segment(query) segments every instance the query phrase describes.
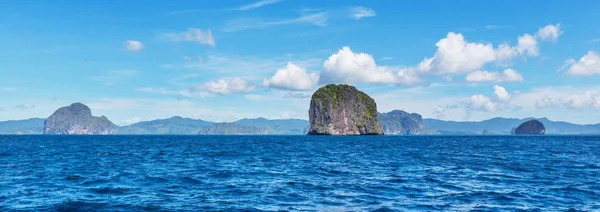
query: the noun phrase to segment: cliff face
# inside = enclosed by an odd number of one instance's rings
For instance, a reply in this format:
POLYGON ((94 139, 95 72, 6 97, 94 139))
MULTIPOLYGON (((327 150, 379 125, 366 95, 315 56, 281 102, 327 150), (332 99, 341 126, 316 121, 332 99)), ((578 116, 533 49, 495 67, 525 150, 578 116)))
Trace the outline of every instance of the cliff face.
POLYGON ((211 127, 207 129, 203 129, 198 132, 198 134, 207 135, 257 135, 268 134, 267 129, 263 127, 251 126, 245 126, 233 123, 216 123, 211 127))
POLYGON ((383 131, 379 122, 376 104, 374 100, 366 94, 352 86, 346 85, 335 85, 331 84, 319 89, 312 95, 309 112, 309 116, 310 128, 308 132, 309 135, 382 135, 383 131))
POLYGON ((114 124, 104 116, 100 117, 93 117, 90 108, 83 104, 79 103, 74 103, 68 106, 60 108, 44 121, 44 134, 116 134, 113 128, 114 124))
POLYGON ((418 135, 427 133, 425 127, 422 122, 422 116, 418 114, 414 113, 408 113, 404 111, 400 110, 394 110, 387 113, 379 113, 378 117, 382 127, 385 134, 392 135, 418 135))
POLYGON ((531 120, 523 123, 516 128, 514 132, 516 134, 541 134, 541 135, 545 134, 545 128, 543 124, 540 121, 536 120, 531 120))

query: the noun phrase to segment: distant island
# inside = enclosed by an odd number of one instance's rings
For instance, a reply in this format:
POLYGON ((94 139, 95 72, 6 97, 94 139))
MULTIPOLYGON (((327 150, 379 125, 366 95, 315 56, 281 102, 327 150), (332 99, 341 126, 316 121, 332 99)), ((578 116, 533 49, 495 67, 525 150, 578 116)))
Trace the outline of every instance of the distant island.
POLYGON ((521 135, 544 135, 545 133, 545 129, 544 124, 537 120, 530 120, 521 124, 515 129, 514 134, 521 135))
POLYGON ((91 109, 87 106, 81 103, 74 103, 68 106, 60 108, 44 121, 44 134, 115 134, 113 127, 115 125, 104 116, 96 117, 92 116, 91 109))
POLYGON ((423 119, 421 115, 400 110, 395 110, 388 112, 378 112, 374 101, 367 95, 352 86, 344 85, 327 85, 313 94, 309 111, 309 117, 311 121, 300 119, 280 119, 246 118, 231 122, 216 123, 199 119, 194 119, 175 116, 170 118, 144 121, 125 126, 119 126, 114 124, 105 116, 94 117, 90 108, 83 103, 75 103, 58 109, 47 118, 34 118, 19 120, 0 121, 0 134, 116 134, 127 135, 150 134, 186 135, 304 135, 313 133, 320 134, 335 134, 332 129, 345 134, 425 135, 499 135, 522 134, 574 134, 583 135, 600 134, 600 124, 588 124, 582 125, 559 121, 552 121, 546 118, 494 118, 482 121, 448 121, 436 119, 423 119), (340 111, 346 111, 348 114, 341 114, 340 111), (329 125, 335 126, 330 129, 329 125))

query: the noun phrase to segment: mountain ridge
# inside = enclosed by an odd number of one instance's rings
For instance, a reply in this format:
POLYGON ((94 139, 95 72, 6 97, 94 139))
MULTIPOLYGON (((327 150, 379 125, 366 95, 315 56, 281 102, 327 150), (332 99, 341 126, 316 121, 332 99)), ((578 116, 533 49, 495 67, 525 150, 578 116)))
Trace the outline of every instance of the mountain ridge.
MULTIPOLYGON (((539 118, 528 117, 526 118, 511 118, 496 117, 480 121, 461 121, 443 120, 431 118, 423 118, 422 121, 425 128, 422 134, 445 135, 479 135, 485 133, 489 135, 509 135, 512 128, 516 128, 521 123, 528 120, 537 119, 545 125, 547 130, 547 134, 580 134, 585 135, 600 134, 600 123, 596 124, 577 124, 564 121, 553 121, 545 117, 539 118)), ((172 116, 174 117, 140 122, 128 125, 115 125, 116 134, 198 134, 200 129, 208 129, 218 122, 213 122, 200 119, 195 119, 176 116, 172 116), (167 126, 162 130, 171 133, 165 133, 160 130, 147 132, 157 127, 152 125, 144 126, 151 123, 156 124, 157 122, 170 120, 168 119, 193 122, 198 122, 199 128, 190 128, 184 133, 175 133, 182 130, 164 130, 174 126, 167 126), (137 133, 126 133, 126 131, 139 130, 137 133)), ((261 117, 256 118, 243 118, 229 123, 234 123, 244 126, 271 127, 281 131, 275 131, 267 129, 269 133, 280 132, 272 134, 288 134, 292 135, 301 134, 305 134, 309 124, 308 120, 302 119, 268 119, 261 117)), ((30 119, 0 121, 0 134, 42 134, 43 132, 45 119, 41 118, 28 118, 30 119)), ((382 121, 383 126, 389 126, 382 121)))

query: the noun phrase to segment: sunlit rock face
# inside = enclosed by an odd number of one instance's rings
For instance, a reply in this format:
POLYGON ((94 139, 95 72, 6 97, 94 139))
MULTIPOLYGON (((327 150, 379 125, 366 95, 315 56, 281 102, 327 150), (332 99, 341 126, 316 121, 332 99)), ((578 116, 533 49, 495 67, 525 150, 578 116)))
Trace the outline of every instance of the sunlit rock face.
POLYGON ((374 100, 366 94, 352 86, 346 85, 337 85, 331 84, 320 88, 312 95, 309 112, 310 129, 308 131, 307 135, 383 135, 383 131, 379 122, 376 104, 374 100))

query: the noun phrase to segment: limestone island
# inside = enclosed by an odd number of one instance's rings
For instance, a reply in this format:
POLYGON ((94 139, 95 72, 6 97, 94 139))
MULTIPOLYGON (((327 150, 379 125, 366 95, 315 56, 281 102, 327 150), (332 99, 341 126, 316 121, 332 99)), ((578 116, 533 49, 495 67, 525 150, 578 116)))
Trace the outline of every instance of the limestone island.
POLYGON ((94 134, 115 134, 114 128, 114 124, 104 116, 98 117, 93 116, 89 107, 81 103, 74 103, 69 106, 62 107, 57 110, 49 117, 44 121, 44 134, 85 134, 89 135, 94 134))
POLYGON ((330 84, 318 89, 312 96, 309 111, 309 118, 310 128, 307 134, 310 135, 383 135, 384 133, 378 118, 376 103, 370 96, 352 86, 342 84, 338 85, 330 84))
POLYGON ((540 121, 536 120, 530 120, 521 124, 515 129, 514 130, 514 134, 520 135, 518 134, 525 135, 527 134, 532 135, 544 135, 546 131, 544 126, 540 121))

